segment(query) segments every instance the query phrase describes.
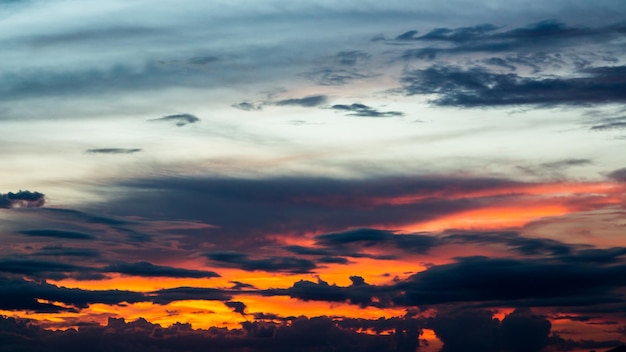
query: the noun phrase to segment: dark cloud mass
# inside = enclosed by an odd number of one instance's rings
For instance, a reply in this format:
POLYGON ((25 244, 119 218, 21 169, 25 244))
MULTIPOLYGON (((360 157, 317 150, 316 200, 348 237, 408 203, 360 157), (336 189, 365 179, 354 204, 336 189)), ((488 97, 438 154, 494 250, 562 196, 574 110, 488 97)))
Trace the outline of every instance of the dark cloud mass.
POLYGON ((318 266, 312 261, 301 258, 291 257, 273 256, 261 259, 251 259, 249 254, 234 252, 214 252, 206 254, 207 257, 218 265, 226 267, 234 267, 249 271, 287 272, 288 273, 306 273, 311 271, 318 266))
POLYGON ((219 277, 220 275, 212 271, 193 270, 176 268, 165 266, 156 265, 143 261, 142 262, 126 263, 115 263, 108 266, 102 271, 107 272, 115 272, 127 275, 130 275, 146 277, 165 277, 188 278, 208 278, 219 277))
POLYGON ((39 192, 23 191, 21 190, 15 193, 11 192, 4 194, 0 193, 0 209, 23 208, 37 208, 42 207, 45 203, 45 195, 39 192))
POLYGON ((200 121, 199 118, 191 114, 183 113, 185 114, 180 114, 170 115, 155 119, 154 119, 148 121, 163 122, 173 122, 176 126, 181 127, 190 124, 196 123, 200 121))
POLYGON ((564 104, 573 105, 582 105, 626 102, 626 66, 602 67, 589 68, 579 72, 580 77, 568 78, 538 78, 524 77, 511 73, 503 74, 490 72, 483 68, 477 67, 466 69, 453 66, 434 66, 426 69, 407 71, 402 79, 403 89, 406 95, 427 94, 438 94, 431 102, 441 106, 474 107, 482 107, 516 105, 530 105, 551 106, 564 104))
POLYGON ((433 59, 440 54, 462 54, 478 52, 518 52, 544 50, 552 51, 560 48, 600 42, 609 42, 622 36, 626 28, 623 24, 617 24, 594 28, 569 26, 563 23, 553 20, 547 20, 519 28, 500 31, 501 27, 490 24, 485 24, 468 27, 454 28, 436 28, 421 36, 417 35, 418 31, 409 31, 396 37, 394 41, 405 42, 409 41, 425 43, 449 43, 450 47, 440 47, 436 46, 416 49, 410 49, 405 52, 404 58, 412 58, 433 59))

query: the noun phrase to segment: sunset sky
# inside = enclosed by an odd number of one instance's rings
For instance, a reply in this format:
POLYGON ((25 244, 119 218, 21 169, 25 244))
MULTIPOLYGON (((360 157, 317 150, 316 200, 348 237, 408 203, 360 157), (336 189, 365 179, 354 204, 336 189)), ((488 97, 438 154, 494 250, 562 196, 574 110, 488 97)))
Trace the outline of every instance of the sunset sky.
POLYGON ((90 345, 96 351, 384 351, 471 352, 604 351, 626 342, 626 2, 619 0, 286 1, 282 0, 145 1, 0 0, 0 351, 66 351, 90 345))

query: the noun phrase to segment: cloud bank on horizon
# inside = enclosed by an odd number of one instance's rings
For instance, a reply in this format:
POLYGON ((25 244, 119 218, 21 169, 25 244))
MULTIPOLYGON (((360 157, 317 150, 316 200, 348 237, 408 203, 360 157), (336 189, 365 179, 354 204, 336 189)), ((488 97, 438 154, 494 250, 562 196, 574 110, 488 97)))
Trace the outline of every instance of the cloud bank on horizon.
POLYGON ((86 4, 73 0, 0 2, 0 122, 2 158, 0 200, 0 338, 13 350, 59 351, 84 343, 103 349, 206 350, 208 344, 221 351, 343 350, 384 351, 580 351, 608 349, 626 342, 625 144, 626 140, 626 3, 617 0, 532 2, 520 1, 421 3, 399 0, 376 2, 195 1, 150 3, 142 0, 86 4))

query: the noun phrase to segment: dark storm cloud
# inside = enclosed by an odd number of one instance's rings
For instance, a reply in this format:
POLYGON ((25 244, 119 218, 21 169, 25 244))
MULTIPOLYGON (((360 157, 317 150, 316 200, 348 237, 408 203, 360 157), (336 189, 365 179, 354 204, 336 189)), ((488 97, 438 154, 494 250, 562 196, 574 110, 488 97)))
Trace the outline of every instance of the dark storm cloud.
POLYGON ((139 262, 129 263, 121 262, 112 264, 103 269, 104 272, 114 272, 127 275, 146 277, 161 277, 184 278, 209 278, 220 277, 220 275, 212 271, 194 270, 177 268, 166 266, 157 265, 144 261, 139 262))
POLYGON ((36 229, 32 230, 28 230, 20 231, 19 233, 27 236, 38 237, 45 237, 65 239, 86 240, 91 240, 96 238, 92 235, 88 234, 79 232, 65 230, 51 229, 36 229))
POLYGON ((183 113, 185 114, 180 114, 170 115, 155 119, 154 119, 148 121, 163 122, 173 122, 176 126, 181 127, 190 124, 196 123, 200 121, 199 118, 191 114, 183 113))
POLYGON ((412 58, 433 59, 439 54, 445 53, 450 54, 458 54, 474 52, 516 52, 543 49, 553 50, 565 46, 572 46, 609 41, 621 37, 626 30, 626 25, 618 24, 595 28, 579 27, 572 27, 554 20, 546 20, 529 26, 505 31, 499 31, 499 27, 489 24, 484 24, 470 27, 452 28, 436 28, 423 35, 419 36, 417 31, 409 31, 394 38, 396 42, 445 43, 452 45, 447 47, 431 47, 407 50, 404 55, 405 58, 412 58))
POLYGON ((366 105, 358 103, 354 103, 349 105, 340 104, 334 105, 331 108, 335 110, 346 112, 350 116, 373 117, 386 117, 403 116, 404 113, 396 111, 380 111, 366 105))
POLYGON ((272 256, 261 259, 251 259, 249 254, 234 252, 212 252, 204 255, 211 260, 217 265, 227 267, 233 267, 248 271, 261 271, 276 272, 299 273, 307 273, 318 267, 313 261, 305 259, 288 256, 272 256))
POLYGON ((96 154, 132 154, 138 152, 139 152, 143 149, 133 148, 102 148, 98 149, 90 149, 86 150, 87 153, 96 154))
POLYGON ((313 107, 318 106, 323 104, 327 102, 328 97, 324 95, 312 95, 314 96, 309 96, 301 98, 291 98, 277 101, 273 104, 280 106, 285 106, 289 105, 292 106, 313 107))
POLYGON ((407 71, 402 79, 404 93, 408 95, 427 94, 438 94, 437 98, 430 101, 436 105, 464 107, 482 107, 516 105, 536 105, 540 106, 601 104, 606 103, 626 103, 626 66, 597 67, 580 70, 581 77, 536 78, 519 76, 512 73, 503 74, 490 72, 483 68, 477 67, 467 69, 451 66, 433 66, 429 68, 407 71))
POLYGON ((15 193, 11 192, 5 193, 7 194, 0 193, 0 209, 23 208, 37 208, 42 207, 45 203, 45 195, 39 192, 23 191, 21 190, 15 193))

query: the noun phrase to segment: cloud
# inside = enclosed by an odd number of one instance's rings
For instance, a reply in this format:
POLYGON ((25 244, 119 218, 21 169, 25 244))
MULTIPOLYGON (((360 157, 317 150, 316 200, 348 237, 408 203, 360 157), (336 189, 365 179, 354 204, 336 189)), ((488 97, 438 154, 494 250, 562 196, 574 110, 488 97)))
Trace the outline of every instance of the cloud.
POLYGON ((314 96, 309 96, 302 98, 292 98, 280 100, 275 102, 274 105, 281 106, 288 106, 286 105, 292 106, 313 107, 318 106, 323 104, 327 101, 328 97, 324 95, 312 95, 314 96))
POLYGON ((317 84, 325 86, 334 86, 345 85, 355 80, 360 80, 377 76, 370 73, 363 73, 355 68, 351 67, 339 66, 341 67, 325 67, 312 70, 302 74, 304 76, 316 82, 317 84))
POLYGON ((605 43, 609 42, 620 37, 626 27, 622 24, 617 24, 594 28, 569 26, 555 20, 548 20, 505 31, 499 31, 500 27, 490 24, 483 24, 469 27, 451 28, 436 28, 421 36, 417 35, 418 31, 408 31, 396 37, 392 42, 438 43, 447 43, 447 47, 438 46, 406 50, 404 58, 434 59, 438 54, 461 54, 479 52, 520 52, 540 50, 553 51, 560 48, 580 46, 584 44, 605 43))
POLYGON ((218 265, 226 267, 233 267, 248 271, 261 271, 276 272, 299 273, 306 273, 310 272, 318 266, 312 261, 305 259, 293 257, 272 256, 261 259, 250 259, 250 255, 236 252, 212 252, 204 255, 218 265))
POLYGON ((0 209, 23 208, 38 208, 42 207, 45 203, 45 195, 39 192, 23 191, 21 190, 15 193, 11 192, 4 194, 0 193, 0 209))
MULTIPOLYGON (((74 288, 65 288, 43 282, 26 281, 25 279, 0 276, 0 309, 11 310, 28 310, 38 312, 51 312, 74 311, 77 309, 85 308, 90 304, 96 303, 111 304, 119 304, 124 302, 131 303, 141 302, 146 300, 143 294, 129 291, 117 290, 85 290, 74 288), (60 302, 73 307, 65 307, 51 303, 44 302, 60 302)), ((6 262, 1 265, 4 269, 6 262)))
POLYGON ((175 301, 188 300, 205 300, 226 301, 230 301, 232 297, 231 293, 229 291, 225 290, 210 288, 186 287, 177 287, 175 288, 162 289, 160 290, 151 292, 149 297, 151 297, 145 301, 151 301, 158 304, 165 305, 175 301))
POLYGON ((257 103, 245 101, 236 104, 232 104, 231 106, 237 109, 245 111, 258 111, 262 110, 265 103, 257 103))
POLYGON ((58 258, 67 257, 74 257, 95 258, 100 257, 102 253, 98 250, 89 248, 74 248, 66 247, 59 245, 54 246, 46 246, 32 253, 32 255, 37 256, 46 256, 58 258))
POLYGON ((194 270, 177 268, 166 266, 155 265, 149 262, 143 261, 131 263, 121 262, 112 264, 101 270, 104 272, 114 272, 128 275, 146 277, 162 277, 185 278, 209 278, 220 277, 220 275, 212 271, 194 270))
POLYGON ((604 118, 598 123, 590 127, 590 130, 595 131, 600 131, 617 130, 626 129, 626 117, 617 117, 613 118, 604 118))
POLYGON ((598 67, 584 69, 579 72, 583 77, 536 78, 522 77, 512 73, 503 74, 490 72, 483 68, 477 67, 466 69, 453 66, 433 66, 429 68, 407 71, 401 80, 403 84, 403 91, 406 95, 433 94, 439 95, 430 102, 440 106, 473 107, 483 107, 517 105, 536 105, 540 106, 601 104, 626 102, 626 66, 598 67))
POLYGON ((325 247, 333 253, 332 249, 337 249, 346 246, 357 246, 363 248, 385 245, 391 245, 399 249, 405 250, 410 252, 423 254, 428 253, 430 249, 434 247, 438 244, 439 240, 433 236, 413 234, 402 234, 396 235, 393 231, 363 228, 344 232, 323 234, 315 237, 317 245, 321 245, 325 247))
POLYGON ((90 149, 86 150, 87 153, 96 154, 132 154, 138 152, 139 152, 143 149, 133 148, 102 148, 98 149, 90 149))
POLYGON ((545 317, 534 314, 530 309, 524 308, 517 309, 503 319, 499 328, 499 334, 503 347, 507 350, 513 352, 537 352, 542 350, 548 344, 551 327, 550 321, 545 317))
POLYGON ((403 116, 404 113, 396 111, 379 111, 373 108, 363 104, 358 103, 354 103, 350 105, 338 104, 330 107, 335 110, 347 112, 348 117, 349 116, 374 117, 388 117, 403 116))
POLYGON ((429 320, 427 326, 433 329, 438 338, 444 343, 442 352, 480 351, 489 352, 507 351, 516 352, 538 352, 548 345, 551 328, 551 324, 547 318, 536 314, 526 308, 519 308, 507 315, 501 322, 493 316, 493 312, 486 310, 464 309, 452 309, 439 310, 437 315, 429 320))
POLYGON ((353 50, 351 51, 344 51, 340 52, 335 56, 335 60, 339 65, 348 66, 354 66, 361 62, 370 59, 371 55, 365 52, 358 50, 353 50))
POLYGON ((626 182, 626 168, 622 168, 622 169, 615 170, 609 173, 609 178, 620 182, 626 182))
POLYGON ((21 234, 34 237, 45 237, 65 239, 86 240, 90 240, 95 238, 93 235, 72 231, 52 229, 36 229, 34 230, 26 230, 20 231, 21 234))
POLYGON ((430 320, 428 325, 434 330, 437 336, 444 344, 440 352, 457 352, 468 351, 495 352, 499 351, 497 338, 499 323, 497 319, 493 318, 493 312, 482 310, 459 310, 457 311, 446 311, 440 312, 430 320))
POLYGON ((242 315, 243 315, 247 314, 245 312, 246 306, 243 302, 233 301, 224 302, 224 304, 228 307, 233 309, 233 311, 242 315))
POLYGON ((174 122, 176 126, 181 127, 186 125, 196 123, 200 121, 199 118, 191 114, 183 113, 185 114, 180 114, 170 115, 155 119, 150 120, 148 121, 163 122, 174 122))

